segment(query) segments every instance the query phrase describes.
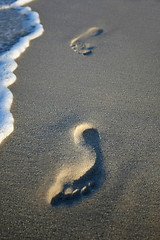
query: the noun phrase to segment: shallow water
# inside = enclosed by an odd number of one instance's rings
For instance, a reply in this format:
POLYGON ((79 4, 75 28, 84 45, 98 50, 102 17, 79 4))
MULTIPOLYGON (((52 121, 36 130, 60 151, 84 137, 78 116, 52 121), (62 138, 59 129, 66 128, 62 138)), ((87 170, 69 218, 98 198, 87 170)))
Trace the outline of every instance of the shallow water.
POLYGON ((1 7, 5 5, 5 6, 8 5, 12 4, 13 3, 17 1, 15 0, 1 0, 0 5, 1 7))
POLYGON ((13 45, 17 43, 21 38, 27 35, 31 32, 33 31, 30 21, 30 20, 26 14, 22 14, 22 13, 21 9, 10 8, 8 9, 0 10, 0 22, 1 26, 0 33, 0 54, 4 53, 6 51, 10 50, 13 45))

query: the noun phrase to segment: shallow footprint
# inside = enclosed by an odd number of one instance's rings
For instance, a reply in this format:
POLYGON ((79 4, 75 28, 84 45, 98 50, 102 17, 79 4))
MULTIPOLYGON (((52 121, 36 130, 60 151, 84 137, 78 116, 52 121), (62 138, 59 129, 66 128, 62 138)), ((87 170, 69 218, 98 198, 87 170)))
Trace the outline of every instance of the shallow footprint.
POLYGON ((71 40, 70 45, 72 49, 76 52, 80 54, 87 55, 91 54, 94 47, 89 43, 86 42, 92 37, 94 37, 100 35, 103 31, 103 30, 97 27, 93 27, 91 28, 90 28, 85 32, 81 34, 77 37, 71 40))
POLYGON ((97 129, 93 127, 93 125, 86 123, 84 123, 79 125, 73 129, 73 136, 74 142, 80 153, 82 158, 81 162, 68 167, 61 170, 52 186, 49 189, 47 193, 47 202, 54 206, 65 205, 69 205, 73 204, 78 201, 80 201, 84 198, 92 194, 96 189, 100 187, 103 181, 104 177, 104 171, 102 165, 102 154, 100 146, 100 140, 99 135, 97 129))

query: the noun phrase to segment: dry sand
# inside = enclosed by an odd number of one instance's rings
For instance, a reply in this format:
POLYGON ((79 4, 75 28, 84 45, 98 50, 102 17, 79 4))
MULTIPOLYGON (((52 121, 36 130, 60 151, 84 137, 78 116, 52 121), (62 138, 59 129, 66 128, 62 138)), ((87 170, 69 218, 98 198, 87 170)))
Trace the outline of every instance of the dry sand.
POLYGON ((10 88, 14 96, 12 111, 15 121, 15 131, 2 144, 0 148, 1 166, 1 200, 2 204, 1 213, 1 239, 84 239, 102 239, 106 240, 131 239, 158 240, 159 232, 159 193, 158 189, 159 181, 159 160, 160 156, 159 145, 159 89, 160 70, 159 65, 160 13, 160 2, 156 0, 143 0, 139 1, 123 0, 77 0, 49 1, 39 0, 30 4, 33 10, 38 12, 45 30, 43 36, 33 41, 30 48, 18 60, 18 68, 15 73, 17 77, 16 83, 10 88), (72 206, 53 207, 45 201, 48 189, 54 182, 59 170, 75 164, 81 163, 81 154, 77 153, 76 146, 73 142, 71 130, 74 126, 83 122, 95 125, 99 134, 103 161, 103 167, 106 177, 101 187, 90 196, 83 199, 72 206), (102 33, 96 36, 86 36, 79 45, 91 48, 91 54, 85 56, 74 51, 70 46, 71 41, 93 27, 103 29, 102 33))

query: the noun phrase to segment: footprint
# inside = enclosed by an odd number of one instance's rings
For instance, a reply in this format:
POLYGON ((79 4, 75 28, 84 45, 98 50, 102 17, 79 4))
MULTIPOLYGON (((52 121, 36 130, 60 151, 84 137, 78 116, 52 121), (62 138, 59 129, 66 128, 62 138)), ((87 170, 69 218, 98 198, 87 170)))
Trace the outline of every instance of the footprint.
POLYGON ((88 30, 77 37, 71 40, 70 45, 72 49, 76 52, 80 54, 87 55, 89 55, 93 52, 91 51, 95 48, 89 43, 86 42, 92 37, 94 37, 100 35, 103 31, 103 30, 97 27, 91 27, 93 28, 89 28, 88 30))
POLYGON ((82 200, 85 197, 91 195, 94 191, 100 187, 103 181, 104 177, 104 171, 102 167, 102 154, 100 146, 100 140, 98 132, 96 128, 92 125, 88 123, 84 123, 79 125, 73 129, 73 136, 74 142, 77 148, 81 155, 81 162, 63 169, 59 173, 54 183, 49 189, 47 193, 47 202, 53 206, 66 205, 70 205, 82 200))

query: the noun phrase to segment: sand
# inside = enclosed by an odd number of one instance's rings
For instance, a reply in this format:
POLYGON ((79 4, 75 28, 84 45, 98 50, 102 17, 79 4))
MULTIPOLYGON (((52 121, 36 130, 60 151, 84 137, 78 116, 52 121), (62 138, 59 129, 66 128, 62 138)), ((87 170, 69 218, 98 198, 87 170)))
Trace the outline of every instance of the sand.
MULTIPOLYGON (((159 66, 160 8, 160 2, 156 0, 148 1, 114 0, 116 1, 103 0, 47 1, 39 0, 30 4, 31 8, 40 14, 40 18, 45 30, 42 36, 31 43, 31 47, 17 60, 19 66, 15 72, 18 80, 10 88, 14 96, 14 101, 11 110, 15 120, 15 130, 7 139, 3 141, 0 148, 1 170, 1 227, 2 231, 1 239, 106 239, 113 240, 124 239, 151 239, 158 240, 159 232, 159 214, 158 210, 159 202, 159 160, 160 156, 159 145, 159 89, 160 70, 159 66), (78 153, 72 132, 72 128, 82 123, 92 124, 98 133, 103 163, 102 166, 105 173, 105 178, 99 187, 91 194, 86 196, 72 205, 51 206, 50 202, 46 201, 47 192, 55 182, 60 171, 70 166, 79 166, 80 172, 83 159, 83 151, 78 153), (80 54, 70 46, 72 40, 84 34, 92 27, 104 30, 99 35, 84 37, 82 43, 92 51, 89 55, 80 54)), ((73 190, 69 189, 67 194, 73 190)))

